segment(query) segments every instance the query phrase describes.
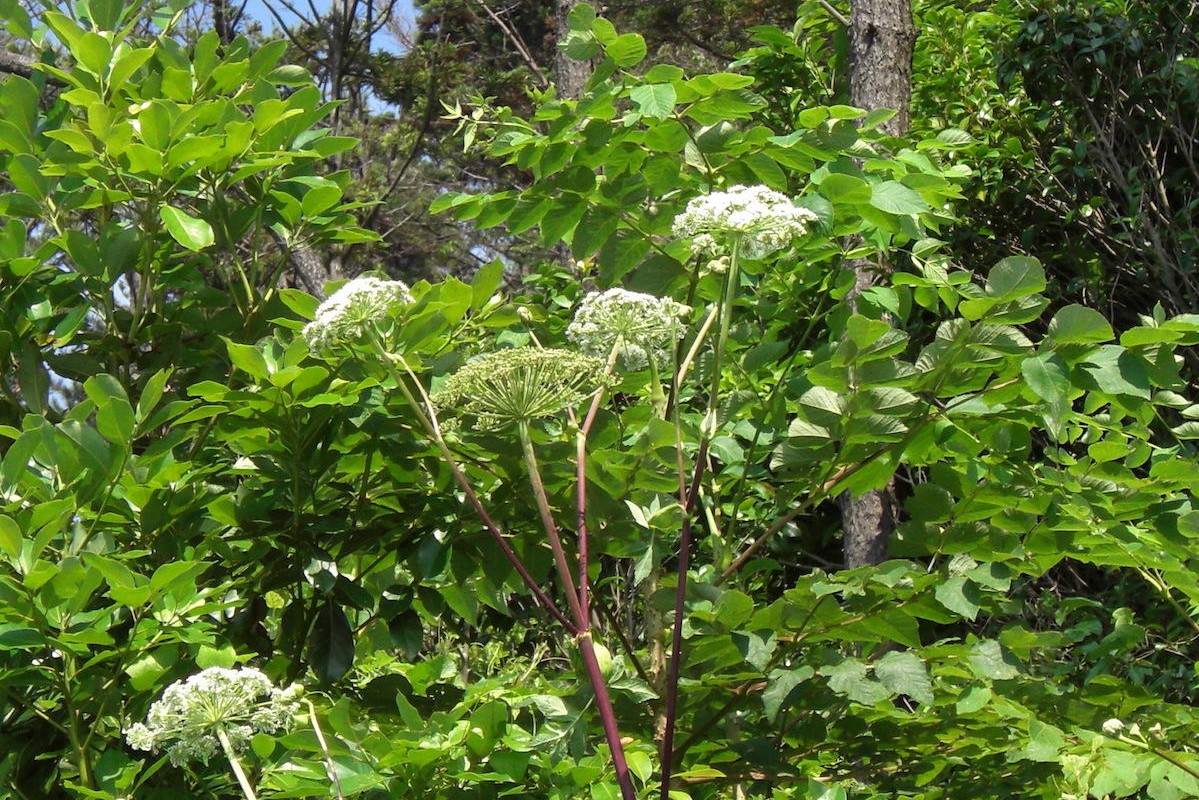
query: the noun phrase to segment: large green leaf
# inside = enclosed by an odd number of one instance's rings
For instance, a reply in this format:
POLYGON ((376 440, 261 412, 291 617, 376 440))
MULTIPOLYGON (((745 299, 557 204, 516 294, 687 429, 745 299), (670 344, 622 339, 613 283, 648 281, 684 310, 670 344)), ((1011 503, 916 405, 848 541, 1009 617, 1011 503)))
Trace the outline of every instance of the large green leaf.
POLYGON ((349 672, 354 660, 354 646, 352 630, 346 614, 334 600, 330 599, 324 603, 318 612, 309 637, 307 656, 308 664, 322 683, 334 683, 349 672))
POLYGON ((204 220, 193 216, 179 209, 169 205, 165 205, 160 208, 159 215, 172 238, 180 244, 192 251, 199 251, 214 244, 215 238, 213 230, 210 224, 204 220))
POLYGON ((923 704, 931 704, 934 699, 931 682, 926 665, 916 654, 910 651, 895 651, 887 653, 874 664, 874 673, 879 682, 894 694, 904 694, 923 704))
POLYGON ((645 116, 664 119, 673 114, 677 96, 674 86, 668 83, 658 83, 634 87, 629 94, 630 99, 639 112, 645 116))
POLYGON ((1048 328, 1048 336, 1055 344, 1089 343, 1100 343, 1110 341, 1116 337, 1109 322, 1096 310, 1075 304, 1064 307, 1055 315, 1048 328))

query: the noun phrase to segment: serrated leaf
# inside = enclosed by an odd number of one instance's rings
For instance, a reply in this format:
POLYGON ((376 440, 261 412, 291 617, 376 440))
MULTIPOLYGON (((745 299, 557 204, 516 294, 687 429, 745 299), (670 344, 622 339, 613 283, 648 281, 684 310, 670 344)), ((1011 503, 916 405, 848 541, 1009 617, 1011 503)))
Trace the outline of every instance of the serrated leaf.
POLYGON ((918 656, 910 651, 891 651, 876 662, 874 666, 874 673, 879 682, 894 694, 903 694, 923 704, 931 704, 934 699, 931 682, 926 665, 918 656))
POLYGON ((810 667, 805 665, 795 669, 781 669, 772 671, 769 676, 768 684, 762 695, 762 699, 767 718, 772 724, 777 718, 779 713, 785 706, 786 700, 795 688, 815 675, 815 671, 810 667))
POLYGON ((936 587, 934 594, 938 602, 948 609, 969 620, 975 620, 980 609, 978 602, 978 590, 974 583, 961 575, 951 577, 936 587))
POLYGON ((971 649, 969 659, 971 666, 979 676, 996 680, 1008 680, 1016 677, 1020 674, 1018 669, 1008 662, 998 641, 991 639, 977 642, 971 649))
POLYGON ((853 701, 865 705, 872 705, 886 699, 890 694, 882 684, 868 676, 866 664, 855 659, 847 658, 838 664, 823 667, 819 670, 820 674, 828 678, 829 687, 853 701))

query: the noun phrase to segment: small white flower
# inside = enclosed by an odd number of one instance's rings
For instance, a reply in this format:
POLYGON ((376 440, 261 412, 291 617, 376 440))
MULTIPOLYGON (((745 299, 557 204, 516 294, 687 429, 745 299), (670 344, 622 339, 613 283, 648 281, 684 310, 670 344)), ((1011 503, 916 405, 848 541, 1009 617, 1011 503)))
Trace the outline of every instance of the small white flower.
POLYGON ((1117 736, 1124 730, 1124 724, 1119 718, 1112 718, 1105 721, 1102 726, 1103 732, 1109 736, 1117 736))
POLYGON ((670 361, 672 350, 685 331, 681 318, 690 311, 690 307, 666 298, 616 288, 586 295, 565 334, 586 355, 603 358, 615 347, 619 348, 621 361, 626 368, 636 370, 646 367, 651 357, 658 364, 670 361))
POLYGON ((312 350, 316 351, 339 342, 359 340, 365 334, 369 326, 382 320, 396 307, 413 301, 408 286, 401 281, 387 280, 369 276, 362 276, 349 281, 342 286, 331 296, 319 305, 314 319, 303 329, 302 334, 312 350))
POLYGON ((172 763, 177 765, 193 760, 205 762, 220 750, 217 728, 224 729, 234 749, 244 749, 255 734, 287 730, 300 709, 300 698, 304 690, 298 685, 279 690, 261 671, 249 668, 235 670, 213 667, 170 685, 151 707, 145 723, 134 724, 126 732, 126 741, 132 748, 154 752, 165 748, 172 763))
POLYGON ((691 238, 693 254, 699 255, 716 253, 731 239, 739 239, 749 257, 759 258, 787 246, 794 238, 807 232, 809 223, 818 219, 810 210, 795 206, 787 196, 763 186, 735 186, 725 191, 712 193, 694 198, 674 221, 673 232, 679 238, 691 238))

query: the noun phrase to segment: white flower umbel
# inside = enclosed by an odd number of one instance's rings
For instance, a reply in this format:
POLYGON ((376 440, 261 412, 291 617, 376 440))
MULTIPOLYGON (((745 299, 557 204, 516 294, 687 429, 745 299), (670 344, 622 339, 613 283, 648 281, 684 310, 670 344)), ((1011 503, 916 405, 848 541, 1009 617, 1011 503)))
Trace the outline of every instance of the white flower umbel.
POLYGON ((318 307, 315 318, 303 329, 302 334, 312 350, 317 351, 341 342, 350 342, 362 339, 371 326, 383 320, 395 307, 412 302, 412 296, 407 285, 400 281, 382 279, 370 276, 363 276, 348 281, 318 307))
POLYGON ((809 210, 795 206, 787 196, 763 186, 734 186, 726 191, 712 193, 694 198, 673 222, 673 234, 678 237, 691 239, 693 253, 697 255, 716 255, 733 240, 739 241, 746 256, 760 258, 788 245, 795 238, 807 232, 809 224, 818 218, 809 210))
POLYGON ((666 298, 615 288, 603 292, 587 294, 566 331, 566 335, 584 354, 604 358, 616 348, 620 354, 621 362, 627 369, 638 370, 646 367, 652 357, 656 365, 669 361, 675 345, 686 331, 681 319, 691 311, 690 307, 666 298))
MULTIPOLYGON (((126 740, 132 748, 154 752, 165 749, 172 763, 179 765, 194 759, 205 763, 223 748, 221 737, 225 736, 234 751, 243 750, 255 734, 276 732, 288 729, 301 709, 302 686, 294 685, 286 689, 279 689, 260 671, 248 667, 235 670, 213 667, 172 684, 150 708, 146 722, 135 724, 126 731, 126 740)), ((235 753, 226 753, 232 759, 235 753)))

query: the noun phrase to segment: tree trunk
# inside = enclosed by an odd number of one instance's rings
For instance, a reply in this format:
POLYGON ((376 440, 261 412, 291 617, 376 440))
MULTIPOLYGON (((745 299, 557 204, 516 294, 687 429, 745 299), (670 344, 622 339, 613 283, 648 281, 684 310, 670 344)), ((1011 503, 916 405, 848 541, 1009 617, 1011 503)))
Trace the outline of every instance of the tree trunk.
MULTIPOLYGON (((567 56, 560 47, 555 50, 554 68, 555 82, 559 98, 576 99, 581 96, 584 87, 592 72, 592 65, 588 62, 575 61, 567 56)), ((554 0, 556 39, 559 43, 563 42, 569 32, 567 16, 576 4, 576 0, 554 0)))
MULTIPOLYGON (((910 121, 911 69, 913 49, 917 33, 912 20, 910 0, 853 0, 850 24, 850 79, 851 105, 868 110, 887 108, 899 112, 881 127, 895 137, 906 132, 910 121)), ((849 568, 882 562, 886 557, 888 544, 896 526, 898 506, 893 479, 887 487, 855 496, 846 491, 838 498, 843 524, 843 552, 845 564, 849 568)), ((868 261, 860 260, 853 263, 856 279, 849 301, 872 284, 874 273, 868 261)), ((889 272, 889 265, 883 262, 874 267, 889 272)))
POLYGON ((862 109, 872 110, 880 108, 896 109, 898 113, 881 127, 892 135, 903 135, 910 124, 911 69, 913 48, 917 33, 912 20, 910 0, 853 0, 850 24, 850 78, 851 104, 862 109))

